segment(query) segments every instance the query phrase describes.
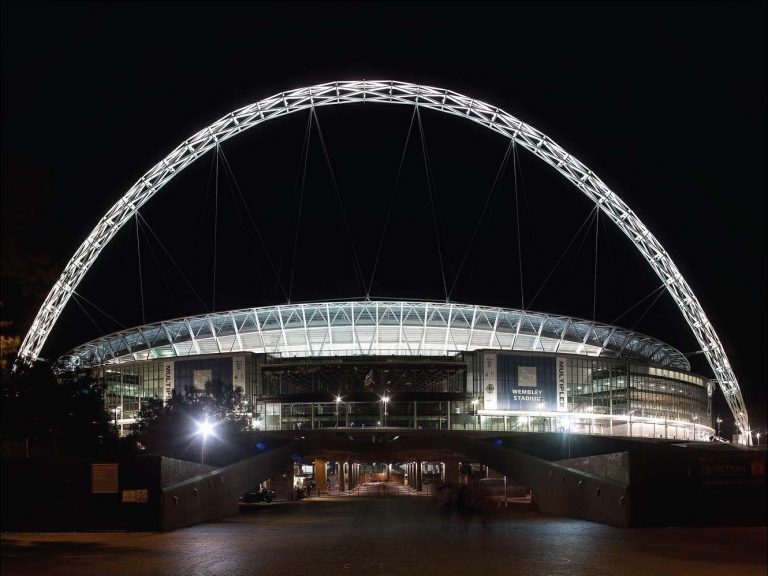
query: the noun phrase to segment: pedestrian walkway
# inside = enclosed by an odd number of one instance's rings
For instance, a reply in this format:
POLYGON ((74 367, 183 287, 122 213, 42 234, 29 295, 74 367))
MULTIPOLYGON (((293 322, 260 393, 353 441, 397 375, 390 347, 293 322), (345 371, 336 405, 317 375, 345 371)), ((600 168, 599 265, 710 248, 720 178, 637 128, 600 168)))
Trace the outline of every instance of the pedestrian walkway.
POLYGON ((545 517, 527 507, 511 507, 494 515, 491 523, 442 518, 435 503, 429 498, 343 497, 246 507, 241 514, 225 520, 166 533, 118 533, 2 534, 2 576, 33 574, 52 576, 283 576, 471 576, 476 574, 528 576, 725 576, 766 576, 766 528, 706 528, 620 529, 579 520, 545 517))

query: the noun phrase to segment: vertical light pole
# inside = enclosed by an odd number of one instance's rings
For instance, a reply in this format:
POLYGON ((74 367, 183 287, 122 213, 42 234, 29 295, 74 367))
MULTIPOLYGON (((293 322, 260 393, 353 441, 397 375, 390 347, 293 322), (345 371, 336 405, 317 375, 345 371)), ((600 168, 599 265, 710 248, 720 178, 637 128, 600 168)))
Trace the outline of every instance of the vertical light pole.
POLYGON ((336 428, 340 427, 339 426, 339 416, 340 404, 342 400, 341 396, 336 396, 335 400, 336 412, 335 411, 336 419, 336 428))
POLYGON ((696 433, 696 422, 698 419, 698 415, 694 415, 692 416, 693 424, 693 439, 695 442, 697 438, 696 433))
POLYGON ((197 431, 201 438, 201 464, 205 464, 205 447, 207 436, 212 433, 215 426, 215 424, 209 421, 207 414, 205 420, 197 424, 197 431))
POLYGON ((383 415, 384 417, 383 421, 384 425, 384 427, 387 427, 388 405, 390 398, 385 394, 382 398, 383 405, 384 409, 383 415))
POLYGON ((118 415, 122 410, 121 406, 116 406, 114 409, 114 413, 115 417, 114 421, 115 427, 115 433, 118 438, 120 436, 119 432, 118 423, 118 415))
POLYGON ((723 420, 718 416, 716 419, 717 429, 717 436, 720 437, 721 437, 721 424, 723 420))
POLYGON ((760 440, 761 434, 762 433, 758 432, 756 433, 757 445, 758 447, 760 444, 760 440))

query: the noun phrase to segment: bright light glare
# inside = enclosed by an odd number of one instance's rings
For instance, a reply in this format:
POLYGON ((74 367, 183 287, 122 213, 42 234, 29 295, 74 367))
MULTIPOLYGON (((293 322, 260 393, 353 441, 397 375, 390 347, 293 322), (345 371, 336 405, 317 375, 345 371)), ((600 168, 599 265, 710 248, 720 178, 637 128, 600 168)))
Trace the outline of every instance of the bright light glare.
POLYGON ((197 430, 198 434, 201 434, 205 438, 213 433, 215 427, 215 423, 211 422, 206 418, 206 420, 202 422, 197 422, 197 430))
POLYGON ((338 395, 335 399, 335 401, 337 404, 341 402, 342 400, 343 399, 339 396, 338 395))

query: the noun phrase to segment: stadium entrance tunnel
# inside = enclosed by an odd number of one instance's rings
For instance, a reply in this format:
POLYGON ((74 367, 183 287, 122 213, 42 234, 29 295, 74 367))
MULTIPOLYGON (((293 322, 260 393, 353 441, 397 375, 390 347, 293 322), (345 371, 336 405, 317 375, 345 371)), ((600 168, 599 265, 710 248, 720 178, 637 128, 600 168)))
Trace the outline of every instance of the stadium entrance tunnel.
POLYGON ((206 453, 206 464, 184 458, 179 450, 125 459, 112 465, 115 474, 110 494, 92 492, 92 462, 52 462, 39 459, 8 459, 3 467, 2 487, 3 527, 7 530, 172 530, 239 514, 241 496, 266 489, 274 500, 300 500, 304 498, 406 497, 439 496, 439 487, 449 484, 457 490, 468 485, 498 501, 506 495, 508 503, 529 500, 544 514, 578 518, 621 527, 720 525, 766 525, 766 478, 765 451, 718 443, 686 442, 663 439, 559 433, 507 433, 395 429, 328 429, 302 432, 291 431, 255 432, 229 439, 230 452, 206 453), (54 495, 60 494, 62 486, 68 486, 67 498, 55 500, 57 513, 51 514, 54 495))
POLYGON ((682 443, 671 440, 555 433, 503 433, 384 429, 370 430, 310 430, 297 437, 295 432, 273 432, 253 435, 252 446, 281 437, 290 447, 268 477, 263 474, 242 491, 258 486, 275 491, 275 499, 292 500, 330 497, 437 496, 441 487, 473 486, 498 504, 530 502, 545 514, 578 518, 621 527, 683 525, 740 525, 765 523, 765 467, 760 453, 724 444, 682 443))

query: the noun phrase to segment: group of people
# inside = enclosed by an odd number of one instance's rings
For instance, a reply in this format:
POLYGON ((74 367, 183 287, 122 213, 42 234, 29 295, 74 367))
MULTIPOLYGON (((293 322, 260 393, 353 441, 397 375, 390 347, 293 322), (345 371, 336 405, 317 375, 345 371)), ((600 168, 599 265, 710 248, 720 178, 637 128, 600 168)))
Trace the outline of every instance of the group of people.
POLYGON ((489 501, 489 495, 480 482, 463 484, 455 488, 451 483, 440 484, 435 493, 435 498, 440 511, 443 527, 447 528, 451 523, 455 515, 462 528, 467 531, 473 519, 477 517, 484 529, 490 528, 491 514, 491 507, 489 501))

